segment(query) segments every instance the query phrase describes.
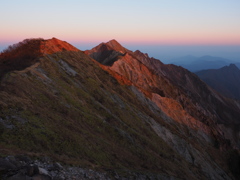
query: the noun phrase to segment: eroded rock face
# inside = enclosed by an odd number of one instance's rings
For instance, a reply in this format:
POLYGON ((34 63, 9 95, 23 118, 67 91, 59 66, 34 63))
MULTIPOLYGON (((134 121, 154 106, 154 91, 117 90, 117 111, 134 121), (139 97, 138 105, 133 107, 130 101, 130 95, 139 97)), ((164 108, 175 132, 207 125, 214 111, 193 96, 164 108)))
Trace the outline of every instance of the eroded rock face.
MULTIPOLYGON (((142 53, 139 51, 132 52, 128 50, 124 49, 124 53, 117 57, 115 57, 114 63, 106 68, 110 71, 114 71, 127 79, 154 102, 169 116, 173 119, 194 129, 199 129, 207 134, 221 137, 222 135, 216 125, 218 123, 222 123, 227 124, 231 123, 240 124, 239 116, 240 117, 239 106, 237 102, 231 101, 220 95, 215 92, 205 84, 194 74, 183 68, 173 65, 166 65, 156 59, 150 57, 146 54, 142 53), (217 131, 213 132, 212 125, 217 131), (222 109, 227 112, 222 113, 222 109)), ((121 53, 124 48, 114 40, 105 44, 103 43, 87 52, 90 56, 95 53, 98 53, 101 48, 101 54, 106 51, 100 47, 107 46, 109 51, 121 53)), ((92 57, 99 61, 102 57, 100 53, 98 57, 92 57)), ((239 144, 231 138, 232 144, 239 144)))
MULTIPOLYGON (((125 49, 123 54, 119 51, 122 50, 121 45, 111 46, 112 43, 117 44, 115 41, 111 42, 103 43, 89 51, 87 53, 96 60, 107 66, 101 66, 122 83, 124 83, 119 76, 127 79, 130 85, 134 86, 148 98, 156 104, 165 117, 170 118, 170 124, 181 124, 178 130, 178 133, 183 135, 186 130, 198 140, 204 149, 204 143, 209 143, 216 147, 216 142, 220 149, 225 151, 230 148, 235 148, 239 149, 239 133, 240 113, 239 103, 233 100, 230 100, 222 96, 213 90, 200 80, 196 75, 181 67, 173 65, 166 65, 156 59, 150 57, 146 54, 137 51, 133 52, 125 49), (119 55, 115 57, 112 64, 104 64, 100 59, 102 58, 101 54, 104 54, 103 46, 107 46, 109 51, 116 54, 119 53, 119 55), (227 127, 234 125, 236 130, 229 130, 227 127), (98 56, 93 56, 93 54, 98 54, 98 56), (226 134, 222 131, 226 130, 226 134), (101 53, 98 52, 101 48, 101 53)), ((188 146, 186 141, 178 135, 170 135, 168 131, 164 130, 153 121, 149 121, 152 127, 158 135, 164 138, 166 142, 170 142, 171 146, 175 148, 182 156, 193 163, 201 164, 203 159, 210 163, 205 164, 207 168, 203 171, 208 171, 207 169, 213 169, 208 172, 213 171, 215 165, 211 165, 209 155, 202 153, 203 149, 199 150, 195 149, 193 145, 188 146)), ((109 62, 111 60, 111 56, 107 57, 109 62)))
POLYGON ((175 114, 175 118, 172 118, 179 122, 179 119, 181 119, 182 123, 186 124, 192 128, 196 127, 201 130, 207 134, 213 134, 218 137, 220 142, 223 139, 223 147, 226 148, 226 141, 230 140, 232 144, 232 147, 239 149, 239 140, 236 140, 236 136, 238 136, 240 119, 239 116, 239 102, 227 98, 221 95, 209 87, 199 79, 196 75, 181 67, 173 65, 166 65, 157 60, 153 58, 149 58, 146 54, 137 51, 134 52, 140 61, 153 70, 157 75, 164 77, 169 80, 169 84, 173 84, 178 91, 178 94, 171 93, 170 98, 171 99, 159 97, 153 99, 161 108, 166 109, 166 113, 171 117, 175 114), (219 127, 220 124, 226 124, 225 128, 234 124, 235 128, 234 133, 232 133, 232 137, 229 136, 228 129, 225 134, 219 127), (176 113, 179 112, 180 114, 176 113))
MULTIPOLYGON (((73 48, 68 44, 57 39, 47 40, 40 39, 33 42, 27 40, 26 45, 33 44, 38 47, 36 52, 22 68, 10 68, 1 81, 0 88, 1 99, 0 104, 0 152, 17 154, 21 151, 27 154, 35 154, 39 159, 42 154, 51 155, 63 162, 71 162, 95 169, 87 168, 83 169, 75 167, 68 168, 60 164, 52 163, 49 159, 33 161, 22 157, 1 158, 0 163, 4 162, 10 170, 10 175, 3 169, 5 177, 14 178, 35 178, 76 179, 105 179, 109 178, 116 179, 148 179, 234 179, 231 172, 236 174, 239 153, 235 152, 229 153, 229 150, 238 149, 239 133, 238 129, 233 127, 237 124, 240 105, 236 102, 224 98, 216 93, 185 69, 170 65, 165 65, 159 61, 139 51, 133 52, 126 49, 114 40, 104 43, 93 49, 84 53, 73 48), (231 159, 236 159, 233 166, 228 166, 231 159), (117 170, 126 174, 122 176, 117 174, 117 170), (39 43, 45 42, 40 50, 39 43), (96 58, 99 62, 94 61, 91 57, 96 58), (218 124, 222 121, 226 124, 218 124), (20 161, 25 162, 24 166, 20 161)), ((8 68, 13 62, 22 63, 22 59, 34 46, 18 54, 20 58, 12 56, 8 68)))
POLYGON ((94 59, 98 59, 98 62, 102 63, 100 64, 108 65, 108 66, 113 64, 117 59, 118 61, 118 57, 123 56, 128 50, 123 47, 115 40, 112 40, 107 43, 108 44, 102 43, 91 50, 86 50, 85 53, 94 59))

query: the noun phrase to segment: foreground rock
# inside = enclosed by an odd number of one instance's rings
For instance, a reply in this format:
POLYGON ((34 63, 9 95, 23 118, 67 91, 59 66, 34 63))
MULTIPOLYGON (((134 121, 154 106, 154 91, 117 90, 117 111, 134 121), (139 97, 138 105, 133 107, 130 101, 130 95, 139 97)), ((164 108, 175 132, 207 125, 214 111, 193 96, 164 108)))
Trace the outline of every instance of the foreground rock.
POLYGON ((0 179, 7 180, 69 180, 92 179, 104 180, 117 179, 121 180, 128 179, 167 179, 165 180, 172 179, 176 179, 169 176, 157 174, 142 174, 128 171, 124 176, 119 175, 117 172, 110 170, 100 172, 90 169, 86 169, 78 167, 64 165, 64 166, 57 162, 52 161, 47 157, 42 158, 39 160, 33 160, 26 156, 18 155, 20 156, 8 156, 0 159, 0 179))

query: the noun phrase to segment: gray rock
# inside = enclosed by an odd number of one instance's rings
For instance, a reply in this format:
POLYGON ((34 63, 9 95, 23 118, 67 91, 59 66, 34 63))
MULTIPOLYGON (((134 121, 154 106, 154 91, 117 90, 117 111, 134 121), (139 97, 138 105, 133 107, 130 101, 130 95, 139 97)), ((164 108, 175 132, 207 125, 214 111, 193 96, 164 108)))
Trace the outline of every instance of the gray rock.
POLYGON ((76 76, 77 74, 77 72, 71 68, 68 64, 69 63, 64 62, 66 61, 60 60, 59 63, 61 66, 64 71, 65 69, 65 73, 66 71, 69 75, 76 76))
POLYGON ((50 158, 46 156, 44 157, 43 158, 42 156, 41 161, 49 164, 51 162, 51 158, 50 158))
POLYGON ((60 163, 55 163, 51 165, 48 167, 49 172, 50 171, 59 171, 63 169, 63 168, 60 163))
POLYGON ((0 170, 10 170, 8 169, 12 170, 17 168, 16 165, 15 165, 12 163, 8 161, 10 160, 2 158, 0 160, 0 170))
POLYGON ((37 174, 39 174, 39 169, 37 165, 30 165, 26 167, 26 173, 27 175, 32 177, 33 176, 37 174))
POLYGON ((10 177, 6 178, 6 180, 31 180, 31 178, 21 173, 19 173, 10 177))
POLYGON ((23 162, 28 163, 30 163, 32 160, 27 156, 23 155, 19 155, 15 157, 17 158, 16 159, 23 162))
POLYGON ((43 168, 40 168, 39 166, 38 171, 39 169, 39 174, 49 176, 49 174, 47 170, 43 168))
POLYGON ((62 170, 63 168, 60 163, 56 162, 58 163, 54 163, 54 167, 58 170, 62 170))
POLYGON ((32 178, 32 180, 52 180, 52 178, 50 176, 42 174, 37 174, 39 175, 34 175, 32 178))
POLYGON ((5 159, 18 168, 22 166, 22 163, 17 160, 14 156, 7 156, 5 159))
POLYGON ((66 178, 62 175, 58 175, 54 177, 53 176, 53 180, 65 180, 66 178))
POLYGON ((25 156, 8 156, 8 157, 0 159, 0 163, 3 167, 1 173, 0 179, 7 180, 75 180, 79 180, 83 179, 94 180, 96 179, 101 180, 109 180, 113 179, 124 180, 138 179, 141 180, 148 179, 175 180, 170 176, 151 174, 147 174, 149 175, 138 173, 134 173, 130 171, 126 171, 126 175, 123 177, 113 170, 105 172, 98 172, 94 170, 89 169, 85 169, 78 167, 71 167, 63 166, 59 163, 50 161, 49 158, 44 158, 39 161, 38 160, 32 161, 29 157, 25 156), (17 168, 14 164, 18 164, 18 163, 26 161, 27 163, 17 168), (15 162, 13 164, 10 162, 15 162))

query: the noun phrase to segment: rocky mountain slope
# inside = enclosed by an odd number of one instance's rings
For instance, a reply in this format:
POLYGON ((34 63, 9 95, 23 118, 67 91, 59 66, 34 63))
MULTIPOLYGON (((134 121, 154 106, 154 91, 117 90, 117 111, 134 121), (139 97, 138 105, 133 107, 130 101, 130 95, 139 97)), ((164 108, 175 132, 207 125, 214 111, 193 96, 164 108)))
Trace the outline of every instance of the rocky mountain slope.
MULTIPOLYGON (((238 102, 226 98, 220 95, 203 83, 197 76, 182 68, 171 65, 167 65, 138 51, 133 52, 123 47, 115 40, 102 44, 84 53, 67 43, 54 38, 49 40, 37 39, 26 40, 4 51, 0 57, 1 82, 0 87, 0 152, 1 156, 25 154, 34 158, 40 158, 47 156, 64 164, 92 169, 99 172, 107 173, 110 178, 113 171, 123 177, 128 178, 137 173, 139 177, 162 179, 235 179, 239 174, 239 124, 240 106, 238 102)), ((0 163, 0 176, 7 178, 9 169, 0 163)), ((16 170, 10 172, 20 172, 16 170)))
POLYGON ((240 99, 240 71, 236 65, 232 64, 228 65, 230 66, 224 66, 223 68, 217 69, 212 69, 200 71, 199 71, 195 73, 206 83, 214 89, 219 92, 223 94, 228 97, 233 98, 240 99))
MULTIPOLYGON (((153 58, 149 58, 147 54, 144 54, 139 51, 132 52, 128 50, 113 58, 114 64, 110 66, 103 67, 110 72, 115 72, 127 79, 153 101, 154 101, 153 96, 160 96, 160 98, 167 100, 171 99, 177 103, 192 116, 199 119, 197 120, 202 122, 201 118, 204 119, 228 124, 229 123, 234 123, 239 124, 239 108, 236 102, 228 99, 215 92, 204 83, 194 74, 183 68, 173 65, 166 65, 153 58), (221 110, 216 106, 224 107, 224 109, 229 109, 229 114, 225 115, 220 112, 221 110), (227 116, 231 118, 226 122, 227 116), (196 102, 200 105, 195 106, 196 102)), ((105 44, 101 44, 97 47, 85 53, 89 54, 92 58, 92 55, 102 45, 111 47, 113 52, 118 50, 111 46, 112 41, 105 44)), ((97 60, 102 57, 103 52, 99 53, 99 57, 94 57, 97 60)), ((111 58, 107 60, 111 63, 111 58)), ((163 104, 165 100, 161 100, 163 104)), ((115 45, 117 42, 114 39, 115 45)))
MULTIPOLYGON (((89 51, 85 53, 99 61, 103 57, 104 51, 100 51, 102 46, 108 46, 108 51, 111 50, 113 54, 122 53, 112 59, 108 59, 108 62, 115 62, 110 66, 106 63, 104 68, 114 76, 122 83, 122 79, 127 79, 144 94, 159 107, 164 114, 172 119, 173 123, 177 122, 181 124, 191 135, 194 134, 200 139, 202 138, 206 141, 216 145, 221 149, 226 149, 230 144, 238 149, 239 147, 239 104, 235 101, 230 100, 222 96, 210 88, 197 77, 197 76, 185 69, 174 65, 165 65, 158 60, 153 58, 149 58, 147 54, 144 54, 139 51, 132 52, 128 50, 120 52, 117 49, 122 49, 120 44, 117 45, 121 47, 111 46, 118 43, 114 40, 107 43, 103 43, 89 51), (231 125, 235 126, 236 130, 237 131, 229 129, 231 125), (92 54, 98 54, 98 56, 93 57, 92 54), (124 77, 119 79, 119 76, 124 77)), ((187 155, 184 152, 183 155, 187 155)))

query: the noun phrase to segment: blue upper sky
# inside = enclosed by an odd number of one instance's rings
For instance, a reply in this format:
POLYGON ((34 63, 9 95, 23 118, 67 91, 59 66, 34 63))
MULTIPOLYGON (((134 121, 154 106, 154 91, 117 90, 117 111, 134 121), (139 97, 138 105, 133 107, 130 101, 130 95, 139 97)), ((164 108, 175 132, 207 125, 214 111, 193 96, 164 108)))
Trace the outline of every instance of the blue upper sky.
MULTIPOLYGON (((212 47, 213 52, 206 51, 201 54, 212 53, 217 55, 216 51, 227 56, 240 56, 235 50, 240 44, 240 0, 203 0, 199 1, 187 0, 123 0, 119 1, 107 0, 23 0, 2 0, 0 4, 0 22, 1 26, 0 35, 0 49, 8 45, 22 40, 26 38, 39 37, 48 38, 55 37, 67 41, 80 48, 87 49, 101 42, 105 42, 111 39, 115 39, 132 50, 139 49, 160 57, 158 53, 165 53, 158 48, 164 49, 168 47, 165 52, 169 51, 168 56, 180 54, 185 54, 184 46, 186 49, 186 53, 191 54, 198 50, 190 47, 208 47, 207 50, 212 47)), ((198 54, 205 48, 200 48, 198 54)))

